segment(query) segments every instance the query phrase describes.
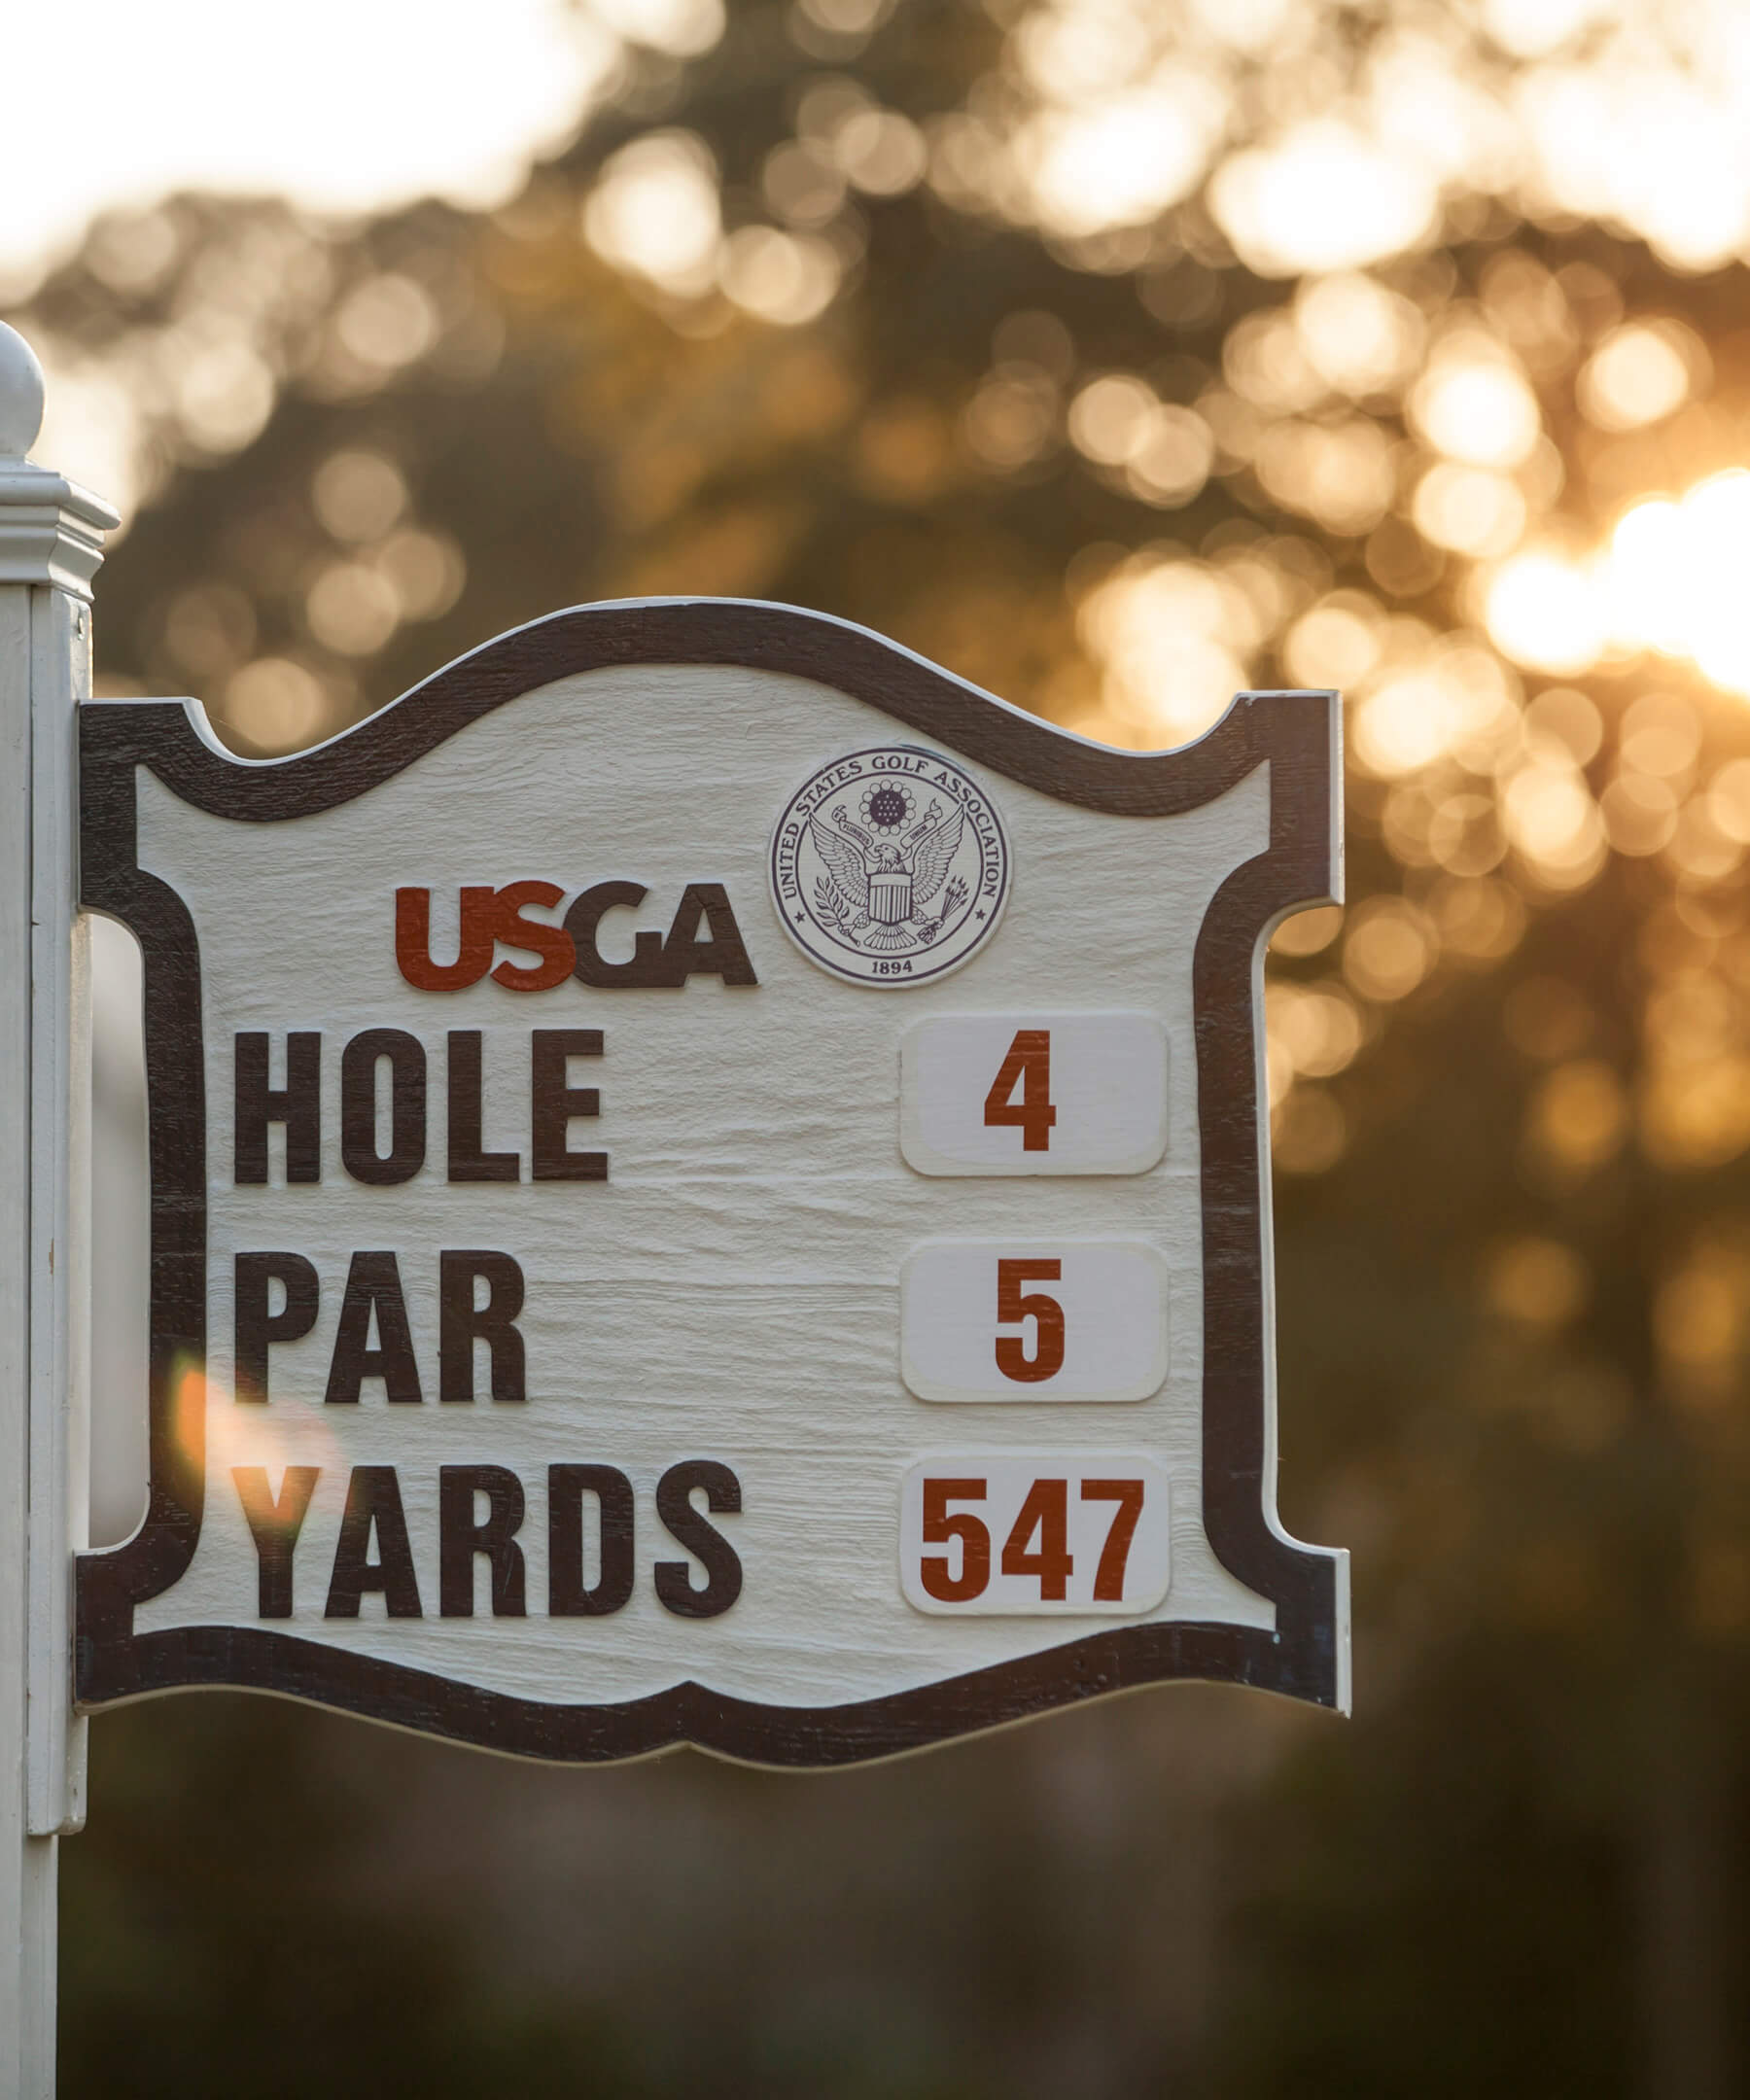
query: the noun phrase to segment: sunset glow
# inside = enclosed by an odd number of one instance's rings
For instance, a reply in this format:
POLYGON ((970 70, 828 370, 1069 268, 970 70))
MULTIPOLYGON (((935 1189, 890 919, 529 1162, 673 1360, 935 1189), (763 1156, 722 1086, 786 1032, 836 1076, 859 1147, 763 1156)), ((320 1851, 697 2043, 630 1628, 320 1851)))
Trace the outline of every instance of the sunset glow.
POLYGON ((1706 679, 1727 692, 1750 698, 1750 641, 1741 611, 1742 578, 1750 562, 1750 471, 1733 468, 1695 485, 1682 498, 1650 497, 1626 510, 1605 544, 1586 556, 1532 548, 1500 565, 1487 584, 1486 601, 1488 633, 1507 655, 1528 668, 1572 674, 1611 660, 1626 663, 1644 653, 1686 659, 1706 679))

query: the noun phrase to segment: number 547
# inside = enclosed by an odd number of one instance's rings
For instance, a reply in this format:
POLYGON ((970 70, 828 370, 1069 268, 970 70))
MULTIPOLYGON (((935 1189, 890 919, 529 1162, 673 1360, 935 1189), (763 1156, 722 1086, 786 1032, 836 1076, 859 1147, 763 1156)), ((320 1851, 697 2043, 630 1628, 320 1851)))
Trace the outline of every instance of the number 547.
POLYGON ((1155 1462, 1138 1455, 1078 1454, 1073 1460, 988 1453, 973 1457, 928 1460, 908 1475, 902 1508, 902 1568, 907 1597, 920 1609, 933 1613, 1035 1614, 1139 1612, 1158 1604, 1168 1586, 1170 1511, 1167 1478, 1155 1462))

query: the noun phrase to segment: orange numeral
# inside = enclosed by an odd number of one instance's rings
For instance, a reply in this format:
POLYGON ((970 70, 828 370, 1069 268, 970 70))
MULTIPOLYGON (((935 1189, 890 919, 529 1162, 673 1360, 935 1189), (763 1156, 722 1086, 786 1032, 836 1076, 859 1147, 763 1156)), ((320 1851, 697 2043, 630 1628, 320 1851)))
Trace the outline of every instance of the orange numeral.
POLYGON ((1034 1382, 1052 1378, 1063 1366, 1066 1345, 1065 1314, 1059 1301, 1045 1293, 1025 1291, 1027 1282, 1061 1280, 1061 1259, 998 1259, 998 1323, 1004 1325, 1020 1324, 1032 1316, 1035 1325, 1033 1354, 1028 1356, 1023 1337, 999 1334, 995 1341, 996 1363, 1004 1376, 1016 1382, 1034 1382))
POLYGON ((1016 1032, 984 1102, 984 1122, 987 1127, 1019 1127, 1023 1133, 1023 1150, 1029 1152, 1048 1150, 1050 1131, 1057 1121, 1057 1110, 1050 1101, 1050 1032, 1045 1030, 1021 1030, 1016 1032))
POLYGON ((923 1484, 922 1537, 925 1544, 945 1545, 958 1538, 962 1546, 959 1576, 953 1575, 948 1554, 920 1557, 920 1579, 927 1593, 939 1602, 960 1603, 974 1600, 987 1588, 990 1566, 990 1534, 982 1520, 966 1512, 949 1513, 949 1501, 983 1501, 988 1486, 984 1479, 926 1479, 923 1484))
POLYGON ((1067 1598, 1068 1580, 1074 1567, 1068 1544, 1067 1481, 1046 1479, 1033 1482, 1002 1550, 1000 1564, 1003 1575, 1019 1576, 1037 1575, 1041 1600, 1062 1601, 1067 1598), (1031 1543, 1036 1534, 1039 1542, 1035 1550, 1031 1543))
POLYGON ((1111 1501, 1117 1504, 1097 1569, 1093 1594, 1095 1601, 1122 1601, 1128 1557, 1143 1503, 1145 1484, 1140 1480, 1088 1479, 1081 1486, 1081 1499, 1085 1502, 1111 1501))

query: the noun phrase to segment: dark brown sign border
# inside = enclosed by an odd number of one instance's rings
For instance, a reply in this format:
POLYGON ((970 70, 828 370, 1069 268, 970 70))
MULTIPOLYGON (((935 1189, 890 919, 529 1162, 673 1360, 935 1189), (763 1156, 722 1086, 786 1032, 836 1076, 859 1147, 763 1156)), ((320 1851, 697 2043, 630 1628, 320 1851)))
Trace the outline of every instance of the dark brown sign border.
POLYGON ((678 600, 585 607, 554 614, 488 642, 330 745, 269 765, 233 762, 203 741, 180 700, 96 701, 81 707, 81 904, 125 924, 143 948, 151 1187, 150 1494, 144 1525, 126 1544, 78 1559, 75 1698, 84 1711, 176 1688, 218 1686, 262 1689, 509 1754, 583 1763, 642 1756, 683 1742, 766 1767, 824 1767, 888 1756, 1148 1682, 1183 1677, 1242 1682, 1332 1707, 1348 1698, 1336 1561, 1273 1530, 1265 1510, 1271 1334, 1253 1012, 1255 960, 1268 929, 1288 911, 1340 893, 1339 708, 1332 692, 1244 693, 1199 743, 1168 753, 1127 754, 1064 734, 862 628, 794 608, 742 601, 678 600), (367 793, 487 713, 564 677, 627 664, 743 666, 794 675, 846 692, 981 766, 1070 804, 1143 820, 1201 807, 1268 762, 1272 820, 1269 850, 1231 872, 1208 908, 1194 950, 1194 997, 1201 1132, 1205 1312, 1204 1516, 1209 1542, 1226 1569, 1277 1607, 1276 1631, 1203 1622, 1121 1627, 901 1694, 829 1707, 776 1707, 714 1693, 691 1681, 624 1704, 558 1705, 515 1698, 272 1629, 218 1625, 135 1633, 134 1608, 176 1583, 195 1553, 204 1496, 204 1413, 176 1419, 179 1387, 205 1367, 207 1266, 205 1100, 199 944, 182 897, 137 863, 136 769, 144 767, 189 805, 234 822, 274 822, 318 813, 367 793))

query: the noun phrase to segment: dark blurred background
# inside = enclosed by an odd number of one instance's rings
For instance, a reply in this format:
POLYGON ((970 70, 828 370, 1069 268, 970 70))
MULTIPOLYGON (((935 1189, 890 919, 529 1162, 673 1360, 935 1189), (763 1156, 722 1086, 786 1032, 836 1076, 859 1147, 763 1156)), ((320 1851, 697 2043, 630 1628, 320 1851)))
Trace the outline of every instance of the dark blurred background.
MULTIPOLYGON (((261 1699, 184 1697, 96 1721, 89 1831, 63 1846, 63 2092, 985 2097, 1620 2094, 1707 2100, 1748 2089, 1745 1799, 1750 1732, 1750 16, 1733 0, 607 0, 575 21, 595 69, 579 129, 490 208, 426 203, 341 221, 273 197, 181 196, 110 213, 7 308, 47 361, 58 423, 37 457, 76 472, 95 440, 128 522, 97 584, 100 691, 194 693, 239 752, 276 754, 336 731, 495 632, 571 602, 695 590, 783 599, 854 617, 1083 734, 1144 749, 1186 741, 1243 684, 1341 684, 1349 703, 1349 906, 1289 923, 1270 964, 1284 1521, 1355 1556, 1357 1717, 1348 1725, 1225 1689, 1172 1687, 886 1768, 808 1779, 739 1771, 688 1754, 612 1772, 528 1769, 261 1699)), ((129 1529, 140 1502, 136 978, 105 935, 99 1535, 129 1529)), ((432 36, 494 35, 486 6, 434 12, 432 36)))

